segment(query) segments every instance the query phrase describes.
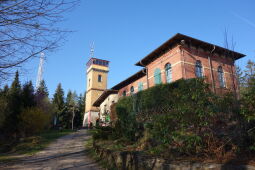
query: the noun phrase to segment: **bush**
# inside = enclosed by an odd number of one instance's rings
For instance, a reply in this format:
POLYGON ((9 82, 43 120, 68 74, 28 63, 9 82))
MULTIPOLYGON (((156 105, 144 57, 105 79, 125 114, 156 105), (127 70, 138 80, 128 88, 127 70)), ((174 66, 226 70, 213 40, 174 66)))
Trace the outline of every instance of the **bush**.
POLYGON ((244 116, 245 120, 245 127, 248 137, 248 142, 250 150, 253 150, 251 151, 255 152, 255 78, 254 78, 250 80, 249 85, 243 95, 243 97, 241 100, 241 114, 244 116))
POLYGON ((49 113, 45 113, 41 108, 36 107, 32 107, 23 110, 20 116, 20 127, 25 134, 26 135, 31 135, 39 133, 49 126, 51 119, 51 117, 49 113))
POLYGON ((107 127, 98 126, 96 127, 90 132, 92 132, 92 136, 94 140, 102 139, 103 140, 107 140, 111 138, 114 130, 112 127, 107 126, 107 127))
POLYGON ((204 79, 190 79, 188 80, 179 80, 169 84, 161 84, 140 92, 132 96, 122 98, 116 105, 116 110, 118 117, 115 127, 118 136, 127 138, 132 141, 135 141, 144 135, 140 132, 142 132, 145 124, 146 131, 150 133, 151 139, 147 139, 157 145, 168 146, 167 148, 172 151, 187 155, 200 154, 217 156, 219 152, 236 152, 236 146, 244 142, 238 138, 243 132, 241 128, 240 121, 242 118, 239 113, 239 106, 233 94, 226 94, 220 97, 213 94, 209 88, 208 84, 204 83, 204 79))
POLYGON ((118 103, 116 107, 116 111, 118 119, 115 124, 115 128, 114 135, 117 137, 124 137, 130 140, 131 141, 135 141, 136 139, 136 134, 138 130, 138 124, 136 121, 136 117, 135 113, 131 110, 132 106, 132 98, 122 98, 118 103))

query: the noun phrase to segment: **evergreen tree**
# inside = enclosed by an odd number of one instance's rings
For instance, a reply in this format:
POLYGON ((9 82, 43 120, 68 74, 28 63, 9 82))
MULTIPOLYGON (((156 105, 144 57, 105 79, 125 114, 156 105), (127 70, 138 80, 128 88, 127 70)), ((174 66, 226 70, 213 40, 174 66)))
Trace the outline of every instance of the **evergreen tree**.
POLYGON ((5 122, 7 110, 8 103, 7 102, 7 96, 8 98, 7 94, 8 96, 9 87, 7 85, 3 88, 5 89, 0 89, 0 127, 0 131, 4 131, 1 128, 2 128, 5 122))
POLYGON ((33 81, 30 81, 28 82, 23 85, 22 94, 22 98, 23 106, 24 108, 31 107, 35 106, 35 99, 34 88, 32 82, 33 81))
POLYGON ((43 79, 40 83, 39 87, 37 88, 35 96, 36 96, 36 102, 37 106, 43 106, 46 101, 47 103, 48 97, 48 90, 47 88, 44 80, 43 79))
POLYGON ((19 124, 19 116, 21 112, 21 106, 22 108, 21 99, 21 87, 19 79, 19 75, 18 70, 15 75, 14 81, 12 82, 11 87, 8 91, 7 104, 8 102, 7 111, 6 109, 7 114, 5 123, 4 127, 6 135, 10 135, 9 136, 14 138, 16 140, 19 134, 19 128, 18 130, 19 124))
POLYGON ((77 121, 78 118, 79 120, 79 114, 78 101, 78 97, 76 92, 74 91, 72 94, 72 100, 70 104, 71 107, 70 110, 72 113, 72 129, 76 128, 78 127, 76 123, 77 121))
POLYGON ((59 83, 56 90, 54 95, 53 98, 53 102, 56 106, 58 110, 62 110, 64 107, 64 103, 65 105, 64 100, 64 90, 62 88, 61 83, 59 83))
POLYGON ((62 115, 62 124, 64 128, 71 128, 73 115, 74 103, 75 103, 73 94, 71 90, 69 90, 67 94, 66 100, 65 107, 66 108, 64 113, 62 115))
POLYGON ((85 95, 80 94, 78 98, 78 102, 77 100, 78 106, 78 111, 75 118, 74 122, 74 126, 78 128, 82 126, 83 119, 85 108, 85 95))
POLYGON ((40 84, 36 91, 35 98, 36 102, 36 106, 41 109, 46 113, 44 114, 48 114, 49 116, 49 117, 53 118, 54 110, 54 108, 48 97, 48 90, 44 80, 43 79, 40 83, 40 84))
POLYGON ((245 72, 245 77, 246 87, 247 87, 251 86, 249 85, 253 83, 253 79, 255 78, 255 62, 254 62, 250 60, 247 62, 246 68, 244 72, 245 72))
POLYGON ((16 71, 14 80, 11 85, 10 92, 13 94, 20 94, 21 90, 21 85, 19 79, 19 73, 20 72, 16 71))
POLYGON ((8 85, 5 85, 3 91, 2 89, 3 94, 2 92, 3 95, 7 95, 9 90, 9 89, 8 85))
POLYGON ((235 66, 236 69, 235 70, 236 79, 238 84, 238 87, 240 95, 242 95, 244 90, 245 90, 245 79, 244 74, 240 67, 236 65, 235 66))
MULTIPOLYGON (((254 127, 255 125, 255 75, 254 77, 250 77, 249 82, 247 89, 244 93, 242 100, 242 113, 244 114, 248 121, 253 121, 254 127)), ((255 133, 254 134, 255 136, 255 133)))
POLYGON ((243 72, 242 72, 241 68, 237 65, 235 65, 236 70, 235 71, 236 78, 238 83, 239 88, 243 86, 244 80, 243 72))
POLYGON ((67 94, 66 103, 67 106, 71 106, 74 105, 75 101, 75 96, 77 96, 74 91, 74 94, 70 89, 67 94))
POLYGON ((49 93, 48 95, 48 90, 44 80, 43 79, 40 83, 40 84, 36 91, 36 96, 41 99, 47 97, 48 97, 49 93))
POLYGON ((64 90, 62 88, 61 83, 59 83, 55 92, 53 99, 53 104, 55 109, 54 110, 54 125, 57 126, 59 122, 59 116, 62 115, 63 115, 64 110, 65 106, 64 99, 64 90))

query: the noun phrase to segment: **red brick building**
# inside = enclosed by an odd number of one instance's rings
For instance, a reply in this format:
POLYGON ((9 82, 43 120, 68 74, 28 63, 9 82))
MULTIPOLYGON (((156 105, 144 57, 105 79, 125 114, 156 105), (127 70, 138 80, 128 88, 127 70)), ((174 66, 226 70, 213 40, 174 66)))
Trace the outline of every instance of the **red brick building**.
POLYGON ((143 67, 143 69, 120 83, 111 88, 114 90, 118 90, 118 95, 123 96, 132 94, 160 83, 165 83, 175 81, 179 79, 186 79, 198 77, 204 77, 206 82, 210 84, 212 90, 217 93, 222 93, 225 91, 232 91, 238 93, 237 82, 235 75, 235 60, 240 59, 246 55, 236 52, 187 36, 178 33, 134 65, 143 67))
POLYGON ((110 91, 114 91, 115 94, 109 93, 109 90, 105 90, 101 96, 96 101, 93 106, 102 108, 109 107, 118 100, 119 97, 124 96, 128 96, 139 91, 146 89, 161 83, 169 83, 181 79, 188 79, 198 77, 203 77, 214 93, 220 94, 229 91, 239 94, 235 72, 235 60, 240 59, 246 55, 236 52, 187 36, 178 33, 135 64, 137 66, 143 67, 140 71, 111 88, 110 91), (112 95, 115 95, 118 94, 116 100, 112 101, 112 95))

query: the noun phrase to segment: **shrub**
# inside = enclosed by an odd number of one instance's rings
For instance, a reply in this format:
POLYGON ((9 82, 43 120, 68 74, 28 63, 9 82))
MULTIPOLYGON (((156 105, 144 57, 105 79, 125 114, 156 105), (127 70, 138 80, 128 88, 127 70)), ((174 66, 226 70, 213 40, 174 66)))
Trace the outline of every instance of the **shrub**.
POLYGON ((248 137, 248 142, 250 150, 255 151, 255 78, 252 78, 249 83, 249 85, 243 95, 243 97, 241 100, 241 113, 244 117, 246 122, 245 123, 245 127, 248 137))
MULTIPOLYGON (((179 80, 169 84, 161 84, 140 92, 131 96, 122 98, 116 105, 116 111, 118 116, 118 120, 114 128, 120 137, 125 137, 135 142, 141 136, 144 124, 150 134, 152 143, 159 145, 165 146, 172 151, 187 155, 200 154, 217 156, 218 153, 229 152, 236 152, 236 146, 243 142, 243 141, 238 138, 243 132, 241 128, 240 121, 242 118, 239 113, 239 106, 233 94, 226 94, 220 97, 213 94, 209 88, 208 84, 204 83, 204 79, 191 79, 187 80, 179 80)), ((225 154, 218 154, 221 156, 225 154)))
POLYGON ((132 98, 130 97, 126 97, 128 98, 124 98, 119 101, 116 106, 116 111, 118 119, 117 120, 115 124, 115 130, 114 135, 117 137, 124 137, 130 140, 131 141, 135 141, 136 139, 136 133, 138 130, 138 124, 136 121, 136 116, 134 112, 132 110, 132 98))
POLYGON ((103 139, 103 140, 107 140, 112 136, 113 130, 111 127, 103 127, 97 126, 92 132, 92 136, 94 140, 103 139))
POLYGON ((32 107, 23 110, 20 116, 20 127, 25 134, 27 135, 31 135, 36 134, 41 132, 46 128, 47 128, 50 123, 51 118, 49 113, 45 113, 41 108, 36 107, 32 107))

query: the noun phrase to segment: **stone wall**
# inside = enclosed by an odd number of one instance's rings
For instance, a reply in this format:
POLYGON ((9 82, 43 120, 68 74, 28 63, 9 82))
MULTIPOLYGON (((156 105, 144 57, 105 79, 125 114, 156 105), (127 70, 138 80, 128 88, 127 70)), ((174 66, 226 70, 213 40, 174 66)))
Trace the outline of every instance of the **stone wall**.
POLYGON ((122 152, 114 151, 96 146, 94 143, 94 147, 95 151, 99 157, 107 163, 109 167, 118 169, 123 170, 255 170, 255 166, 243 165, 219 164, 209 163, 203 163, 183 162, 170 162, 170 161, 159 158, 155 158, 146 156, 143 154, 139 152, 127 152, 129 151, 122 152))

